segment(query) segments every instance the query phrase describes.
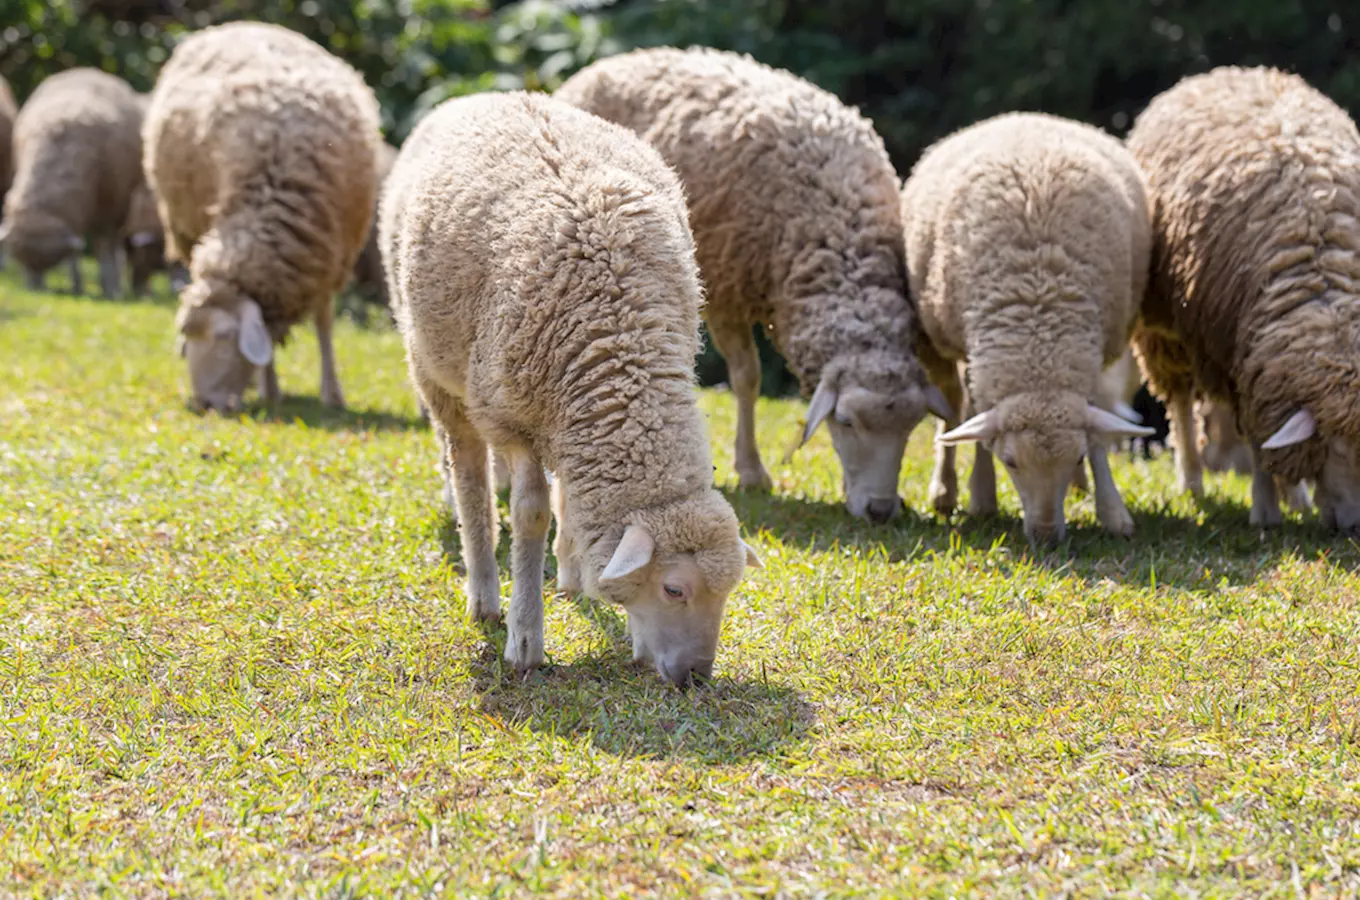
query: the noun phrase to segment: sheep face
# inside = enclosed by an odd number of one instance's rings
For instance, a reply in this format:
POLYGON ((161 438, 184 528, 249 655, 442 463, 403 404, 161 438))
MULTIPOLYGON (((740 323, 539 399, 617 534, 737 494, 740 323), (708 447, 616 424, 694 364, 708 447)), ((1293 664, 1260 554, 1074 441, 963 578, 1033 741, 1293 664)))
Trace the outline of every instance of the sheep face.
POLYGON ((1322 523, 1326 527, 1348 532, 1360 531, 1360 449, 1338 438, 1333 438, 1328 444, 1328 453, 1318 480, 1315 497, 1322 523))
POLYGON ((827 421, 834 448, 842 465, 842 480, 848 510, 857 517, 880 523, 889 521, 901 512, 903 504, 897 490, 902 460, 909 436, 929 410, 947 419, 951 414, 941 391, 931 385, 908 382, 894 388, 876 384, 870 387, 856 382, 852 369, 839 378, 824 376, 810 402, 803 442, 807 441, 822 421, 827 421))
POLYGON ((648 515, 649 523, 629 524, 589 592, 622 605, 627 615, 635 661, 652 665, 658 673, 681 688, 711 678, 726 600, 740 581, 745 565, 760 566, 756 553, 738 535, 734 515, 717 494, 712 495, 726 508, 705 521, 702 503, 690 500, 648 515))
POLYGON ((30 271, 44 272, 83 250, 86 242, 62 220, 52 215, 34 211, 7 221, 0 229, 0 238, 11 254, 30 271))
POLYGON ((234 411, 241 408, 244 393, 260 367, 272 362, 272 339, 264 324, 259 305, 248 298, 239 298, 234 304, 196 282, 185 290, 178 321, 180 333, 180 353, 187 361, 194 395, 193 404, 200 410, 234 411))
POLYGON ((1204 466, 1211 471, 1236 471, 1240 473, 1249 473, 1252 467, 1249 448, 1239 438, 1232 409, 1221 402, 1205 401, 1196 405, 1201 424, 1200 451, 1204 466))

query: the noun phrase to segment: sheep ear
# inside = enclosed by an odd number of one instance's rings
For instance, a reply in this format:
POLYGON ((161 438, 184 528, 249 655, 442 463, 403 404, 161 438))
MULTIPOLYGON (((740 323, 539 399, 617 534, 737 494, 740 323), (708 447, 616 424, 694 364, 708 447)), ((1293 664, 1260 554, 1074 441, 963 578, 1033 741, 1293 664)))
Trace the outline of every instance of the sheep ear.
POLYGON ((1140 414, 1128 404, 1122 401, 1116 401, 1114 405, 1113 411, 1122 418, 1130 422, 1137 424, 1141 424, 1143 420, 1142 414, 1140 414))
POLYGON ((838 391, 824 379, 818 386, 811 399, 807 414, 806 424, 801 437, 800 447, 806 444, 824 420, 834 412, 838 399, 838 391))
POLYGON ((1305 441, 1314 436, 1316 432, 1316 419, 1307 409, 1298 409, 1266 442, 1261 445, 1263 450, 1273 450, 1285 448, 1305 441))
POLYGON ((974 416, 956 428, 937 437, 936 443, 945 446, 954 446, 969 442, 989 440, 995 433, 996 429, 992 419, 991 410, 974 416))
POLYGON ((642 568, 651 561, 654 550, 654 540, 642 525, 628 525, 612 557, 600 576, 600 582, 608 582, 624 578, 642 568))
POLYGON ((744 541, 741 542, 744 549, 746 566, 751 568, 764 569, 763 563, 753 547, 744 541))
POLYGON ((256 302, 247 298, 241 305, 241 325, 238 338, 238 347, 243 356, 254 365, 264 367, 271 362, 273 346, 272 338, 264 324, 260 308, 256 302))
POLYGON ((1086 411, 1086 423, 1088 431, 1111 437, 1126 437, 1149 436, 1155 433, 1154 429, 1139 425, 1113 413, 1093 405, 1089 404, 1086 411))
POLYGON ((954 411, 941 390, 933 384, 928 384, 925 389, 924 394, 928 411, 942 420, 947 421, 954 419, 954 411))

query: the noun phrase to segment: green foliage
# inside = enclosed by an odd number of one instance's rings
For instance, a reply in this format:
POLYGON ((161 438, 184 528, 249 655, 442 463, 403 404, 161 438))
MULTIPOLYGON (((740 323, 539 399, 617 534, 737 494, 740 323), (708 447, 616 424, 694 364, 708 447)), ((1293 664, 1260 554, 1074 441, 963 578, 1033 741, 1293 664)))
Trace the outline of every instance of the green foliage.
POLYGON ((389 329, 337 325, 336 346, 350 411, 319 407, 317 341, 303 328, 279 355, 282 406, 231 419, 186 411, 184 362, 173 352, 173 303, 117 303, 27 293, 0 275, 0 817, 2 897, 689 897, 918 896, 1353 897, 1360 886, 1360 548, 1295 518, 1265 538, 1247 524, 1248 478, 1210 475, 1202 505, 1176 493, 1170 459, 1112 462, 1140 532, 1132 543, 1102 536, 1089 498, 1070 500, 1071 545, 1038 557, 1023 542, 1016 496, 1003 484, 1001 518, 944 522, 926 514, 932 428, 914 434, 902 475, 908 515, 884 528, 853 521, 841 509, 839 471, 825 432, 782 464, 806 407, 795 401, 763 401, 758 435, 777 488, 772 495, 736 491, 731 455, 735 405, 730 394, 702 391, 719 480, 763 560, 731 597, 713 684, 682 694, 630 662, 623 618, 614 608, 557 595, 544 603, 550 668, 521 682, 501 664, 504 629, 480 630, 465 618, 457 536, 441 504, 433 438, 408 388, 401 340, 389 329))

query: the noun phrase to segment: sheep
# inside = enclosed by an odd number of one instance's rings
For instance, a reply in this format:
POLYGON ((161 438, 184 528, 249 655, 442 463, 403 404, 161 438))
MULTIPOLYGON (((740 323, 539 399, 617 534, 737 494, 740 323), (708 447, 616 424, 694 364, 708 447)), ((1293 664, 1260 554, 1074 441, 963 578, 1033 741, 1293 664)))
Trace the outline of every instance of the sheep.
POLYGON ((380 240, 396 321, 405 341, 410 372, 451 466, 467 576, 468 614, 493 621, 500 612, 488 446, 504 452, 511 470, 512 588, 505 658, 520 673, 543 664, 543 567, 550 506, 557 519, 558 588, 618 603, 626 610, 635 656, 681 687, 711 675, 725 600, 758 556, 741 538, 736 515, 712 483, 711 454, 693 391, 701 290, 681 185, 657 154, 628 132, 544 95, 515 92, 449 100, 430 113, 405 143, 380 201, 380 240), (550 499, 544 466, 555 474, 550 499))
POLYGON ((344 405, 332 344, 333 296, 346 283, 369 231, 375 204, 380 112, 373 93, 355 70, 303 36, 277 26, 237 22, 197 31, 178 45, 158 77, 145 126, 145 169, 165 227, 167 258, 188 263, 191 281, 181 292, 177 321, 182 355, 187 359, 196 407, 228 410, 239 407, 248 384, 258 374, 261 397, 271 406, 279 397, 273 346, 282 345, 292 326, 311 315, 321 350, 321 404, 337 409, 344 405))
POLYGON ((756 444, 755 408, 760 386, 760 364, 751 328, 763 323, 810 401, 799 447, 826 421, 842 466, 846 503, 852 515, 882 523, 902 509, 897 489, 906 440, 928 410, 943 417, 953 416, 914 355, 920 329, 905 284, 897 176, 871 123, 831 94, 787 72, 766 67, 745 56, 708 49, 661 48, 636 51, 598 61, 567 80, 554 95, 644 136, 679 174, 690 201, 690 217, 708 297, 704 316, 714 345, 724 358, 738 410, 734 465, 742 488, 770 489, 772 483, 756 444))
MULTIPOLYGON (((355 264, 353 276, 355 289, 364 297, 385 306, 389 304, 378 239, 377 217, 375 216, 368 239, 355 264)), ((379 193, 397 157, 398 149, 390 144, 384 142, 379 147, 376 176, 379 193)))
POLYGON ((1148 266, 1149 223, 1141 176, 1119 141, 1089 126, 1041 114, 1009 114, 990 119, 947 137, 927 150, 907 180, 901 198, 910 282, 930 345, 921 356, 951 406, 959 409, 964 395, 958 368, 966 363, 969 403, 975 415, 961 424, 946 422, 940 428, 930 495, 938 513, 952 514, 957 498, 953 448, 965 442, 979 442, 971 483, 970 511, 977 516, 996 512, 996 493, 992 454, 1000 456, 1021 497, 1027 538, 1036 543, 1057 541, 1065 535, 1064 498, 1073 473, 1084 457, 1089 461, 1099 522, 1112 534, 1130 536, 1134 525, 1111 476, 1104 441, 1151 432, 1095 404, 1104 367, 1116 361, 1126 348, 1148 266))
MULTIPOLYGON (((1215 472, 1231 471, 1247 475, 1252 473, 1251 450, 1243 441, 1237 430, 1234 414, 1230 406, 1214 400, 1200 399, 1194 403, 1195 416, 1200 427, 1198 447, 1204 469, 1215 472)), ((1307 512, 1312 506, 1306 485, 1302 482, 1292 482, 1274 475, 1276 489, 1291 509, 1299 513, 1307 512)))
POLYGON ((1202 465, 1196 446, 1192 401, 1196 390, 1231 407, 1254 460, 1250 523, 1265 527, 1282 522, 1276 475, 1289 483, 1310 480, 1323 526, 1351 531, 1360 525, 1360 359, 1354 336, 1360 328, 1360 135, 1349 115, 1299 77, 1272 69, 1225 67, 1185 79, 1154 99, 1134 123, 1127 145, 1146 172, 1154 214, 1154 245, 1150 284, 1134 346, 1151 384, 1171 409, 1179 482, 1189 492, 1202 494, 1202 465))
POLYGON ((142 180, 140 130, 144 111, 135 91, 122 79, 94 69, 75 68, 44 79, 21 109, 14 123, 15 178, 5 201, 3 241, 26 271, 29 288, 42 289, 45 271, 65 261, 70 267, 73 293, 83 294, 84 286, 77 263, 87 235, 91 235, 99 262, 101 291, 105 298, 120 297, 123 262, 121 232, 133 193, 142 180))
MULTIPOLYGON (((13 127, 18 108, 8 81, 0 75, 0 209, 3 209, 3 201, 13 179, 13 127)), ((4 245, 0 241, 0 267, 5 266, 4 245)))

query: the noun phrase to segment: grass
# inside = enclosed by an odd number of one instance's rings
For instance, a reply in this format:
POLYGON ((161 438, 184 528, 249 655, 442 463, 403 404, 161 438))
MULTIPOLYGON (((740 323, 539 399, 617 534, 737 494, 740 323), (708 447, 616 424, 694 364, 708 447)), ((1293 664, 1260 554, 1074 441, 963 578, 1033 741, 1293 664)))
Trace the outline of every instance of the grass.
MULTIPOLYGON (((1140 531, 1131 544, 1101 536, 1088 498, 1070 502, 1074 536, 1056 553, 1034 556, 1023 541, 1014 493, 1005 487, 1000 521, 944 523, 915 512, 888 528, 852 522, 838 506, 838 469, 824 434, 787 466, 777 465, 802 413, 797 402, 765 402, 760 437, 778 486, 772 496, 729 493, 767 568, 750 576, 731 601, 714 685, 684 694, 629 666, 619 615, 589 602, 553 597, 547 607, 550 668, 519 684, 498 662, 503 633, 487 636, 464 619, 454 533, 441 506, 432 440, 407 387, 398 336, 342 323, 337 340, 349 413, 320 409, 315 339, 303 328, 281 355, 282 408, 233 420, 188 413, 169 300, 125 304, 24 293, 10 274, 0 282, 0 895, 28 896, 721 895, 1354 896, 1360 886, 1360 585, 1357 546, 1297 520, 1264 537, 1247 525, 1245 480, 1215 476, 1203 505, 1175 495, 1170 460, 1118 461, 1115 470, 1140 531)), ((704 391, 721 483, 731 488, 731 397, 704 391)), ((902 479, 909 507, 924 510, 931 435, 914 435, 902 479)))

